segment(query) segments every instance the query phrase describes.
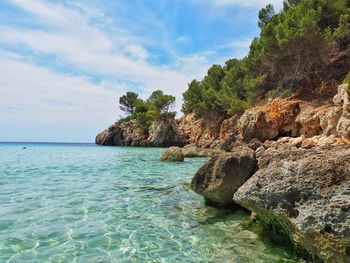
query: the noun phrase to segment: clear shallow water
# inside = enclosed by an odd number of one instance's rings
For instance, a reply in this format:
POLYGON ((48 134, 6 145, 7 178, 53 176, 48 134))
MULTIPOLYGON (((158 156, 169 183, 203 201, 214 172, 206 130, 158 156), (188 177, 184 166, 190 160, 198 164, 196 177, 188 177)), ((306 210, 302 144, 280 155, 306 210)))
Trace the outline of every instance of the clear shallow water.
POLYGON ((206 206, 202 198, 191 191, 189 185, 192 176, 206 159, 188 159, 183 163, 163 163, 158 160, 164 149, 98 147, 90 145, 17 144, 0 144, 0 262, 297 262, 280 241, 270 239, 266 230, 262 238, 259 234, 262 230, 258 227, 248 230, 241 224, 249 218, 249 213, 242 211, 232 212, 206 206))

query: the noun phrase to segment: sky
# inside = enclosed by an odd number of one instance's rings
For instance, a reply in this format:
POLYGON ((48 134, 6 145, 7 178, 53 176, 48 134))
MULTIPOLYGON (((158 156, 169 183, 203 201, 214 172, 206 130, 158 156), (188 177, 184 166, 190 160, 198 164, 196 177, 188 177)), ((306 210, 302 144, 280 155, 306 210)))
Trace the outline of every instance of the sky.
POLYGON ((129 90, 139 93, 141 98, 147 98, 153 90, 161 89, 166 93, 176 96, 176 110, 180 112, 182 101, 182 94, 193 79, 202 79, 212 64, 222 64, 230 58, 242 58, 247 54, 251 40, 260 33, 257 24, 257 12, 271 2, 278 11, 282 5, 282 0, 127 0, 75 0, 0 0, 0 141, 59 142, 94 142, 96 134, 116 121, 122 114, 118 105, 118 98, 129 90))

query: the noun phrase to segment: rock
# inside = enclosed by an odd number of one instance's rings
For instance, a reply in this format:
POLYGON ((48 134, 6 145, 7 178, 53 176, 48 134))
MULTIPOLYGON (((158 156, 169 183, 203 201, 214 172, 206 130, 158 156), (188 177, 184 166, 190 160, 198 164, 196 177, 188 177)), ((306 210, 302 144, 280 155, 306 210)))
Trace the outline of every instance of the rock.
POLYGON ((333 100, 335 104, 340 105, 342 108, 342 113, 337 125, 336 131, 341 138, 348 143, 350 143, 350 100, 348 92, 347 93, 348 85, 346 84, 339 86, 337 95, 335 96, 333 100))
POLYGON ((325 262, 350 263, 350 146, 338 146, 334 147, 314 148, 310 150, 300 149, 282 149, 271 148, 265 151, 259 159, 259 169, 234 195, 234 201, 257 214, 263 221, 283 231, 297 245, 302 247, 312 255, 325 262))
POLYGON ((300 111, 299 102, 295 100, 279 100, 277 99, 264 106, 251 109, 245 112, 238 121, 236 128, 240 138, 243 142, 248 142, 255 138, 261 141, 269 140, 273 140, 279 137, 288 136, 297 136, 299 133, 299 128, 295 120, 300 111))
POLYGON ((151 126, 149 130, 149 135, 148 140, 150 145, 157 147, 158 147, 180 146, 181 147, 185 145, 185 138, 184 136, 178 128, 178 126, 175 119, 168 119, 166 120, 162 120, 154 122, 151 126))
POLYGON ((323 114, 320 115, 320 124, 323 131, 323 135, 325 136, 336 135, 336 133, 337 125, 342 113, 342 108, 337 106, 333 107, 332 107, 327 111, 323 114))
POLYGON ((184 156, 182 152, 181 148, 177 147, 170 147, 164 152, 161 158, 162 161, 177 162, 183 162, 184 160, 184 156))
POLYGON ((189 144, 182 148, 182 151, 184 155, 186 158, 199 157, 211 157, 223 151, 216 149, 203 148, 192 144, 189 144))
POLYGON ((309 138, 305 138, 307 139, 304 139, 301 145, 301 148, 308 149, 310 149, 316 146, 315 142, 311 139, 309 138))
POLYGON ((95 143, 98 145, 107 146, 116 146, 121 145, 121 130, 119 126, 115 124, 114 124, 97 135, 95 139, 95 143))
POLYGON ((121 132, 121 140, 120 138, 121 143, 119 144, 115 144, 117 147, 117 145, 130 146, 140 146, 142 141, 147 139, 147 137, 138 127, 136 120, 132 120, 128 122, 124 122, 120 124, 119 125, 121 132))
POLYGON ((225 119, 222 123, 220 129, 220 135, 219 133, 220 140, 224 141, 227 140, 232 140, 232 135, 235 131, 236 126, 238 121, 240 117, 240 115, 235 115, 227 119, 225 119))
POLYGON ((223 117, 213 116, 215 117, 208 116, 198 119, 195 118, 194 114, 188 114, 181 118, 179 125, 179 128, 186 138, 186 144, 195 144, 200 147, 206 148, 211 148, 214 141, 216 140, 220 140, 220 129, 223 121, 223 117))
POLYGON ((314 109, 310 111, 301 112, 303 113, 299 114, 296 120, 301 125, 300 134, 305 136, 306 137, 310 137, 321 134, 322 130, 320 122, 320 118, 319 118, 317 109, 314 109))
POLYGON ((247 146, 253 150, 255 150, 262 146, 263 145, 262 142, 257 139, 252 139, 254 140, 251 140, 247 146))
POLYGON ((118 124, 118 123, 111 126, 97 135, 95 141, 96 144, 106 146, 140 146, 142 141, 146 140, 146 135, 142 133, 142 131, 138 128, 135 120, 130 121, 118 124))
POLYGON ((302 144, 305 138, 304 136, 300 136, 300 137, 295 138, 292 143, 292 145, 298 148, 301 147, 302 144))
POLYGON ((229 153, 224 153, 216 155, 200 168, 193 178, 191 184, 193 190, 204 197, 211 202, 221 205, 233 205, 233 195, 240 186, 248 179, 249 179, 256 170, 257 166, 257 160, 255 157, 255 152, 247 147, 240 147, 229 153))
POLYGON ((260 146, 260 147, 255 150, 255 152, 258 159, 265 151, 265 150, 264 146, 260 146))

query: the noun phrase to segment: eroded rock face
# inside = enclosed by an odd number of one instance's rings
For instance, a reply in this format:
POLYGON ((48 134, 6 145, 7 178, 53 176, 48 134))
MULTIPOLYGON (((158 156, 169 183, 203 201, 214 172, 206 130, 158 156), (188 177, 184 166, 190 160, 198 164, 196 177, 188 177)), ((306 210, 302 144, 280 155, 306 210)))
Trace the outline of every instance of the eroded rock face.
POLYGON ((267 223, 277 225, 296 243, 302 246, 312 255, 317 257, 326 262, 334 262, 341 263, 350 262, 350 146, 338 146, 336 147, 314 148, 310 150, 291 148, 272 148, 265 150, 259 158, 259 169, 234 195, 234 201, 254 212, 267 223))
POLYGON ((342 113, 337 125, 336 129, 338 134, 345 142, 350 143, 350 99, 349 95, 347 91, 348 89, 348 85, 344 84, 339 86, 337 95, 333 98, 334 103, 342 107, 342 113))
POLYGON ((233 195, 236 191, 246 180, 250 178, 257 168, 257 160, 255 157, 255 152, 247 147, 236 148, 233 152, 218 154, 211 158, 207 163, 202 166, 192 179, 191 186, 193 190, 210 201, 222 205, 233 205, 233 195))
POLYGON ((121 135, 121 131, 120 127, 116 125, 113 125, 111 126, 100 133, 96 136, 95 141, 96 144, 106 146, 116 146, 121 145, 121 140, 122 142, 121 135))
POLYGON ((170 119, 166 120, 161 120, 153 123, 149 130, 149 134, 148 141, 151 146, 160 147, 179 146, 181 147, 185 145, 185 138, 181 131, 179 130, 178 125, 174 119, 170 119))
POLYGON ((143 145, 147 146, 146 137, 142 132, 137 126, 136 121, 132 120, 132 121, 119 124, 115 124, 111 126, 97 135, 95 141, 96 144, 104 146, 139 146, 143 145))
POLYGON ((184 160, 184 156, 182 152, 181 148, 177 147, 170 147, 164 152, 161 158, 161 161, 176 162, 183 162, 184 160))
POLYGON ((299 128, 295 120, 300 111, 299 102, 294 100, 275 100, 268 104, 262 107, 257 107, 245 112, 239 120, 236 128, 242 141, 247 142, 251 141, 253 139, 257 139, 261 141, 272 140, 280 136, 297 136, 299 132, 299 128))

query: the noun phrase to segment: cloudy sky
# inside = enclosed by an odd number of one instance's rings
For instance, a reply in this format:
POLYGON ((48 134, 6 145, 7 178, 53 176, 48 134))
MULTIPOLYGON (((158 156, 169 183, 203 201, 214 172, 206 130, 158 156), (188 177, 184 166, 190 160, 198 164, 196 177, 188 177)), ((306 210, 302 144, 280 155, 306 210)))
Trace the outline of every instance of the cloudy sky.
POLYGON ((0 141, 93 142, 96 133, 111 124, 122 114, 118 108, 118 98, 128 90, 136 91, 145 99, 155 88, 176 96, 178 111, 182 102, 182 94, 191 80, 195 78, 201 79, 210 65, 214 63, 222 63, 232 57, 241 58, 246 54, 252 37, 258 36, 257 13, 260 8, 271 2, 277 9, 281 7, 281 0, 138 0, 87 0, 81 1, 49 0, 0 0, 0 141))

